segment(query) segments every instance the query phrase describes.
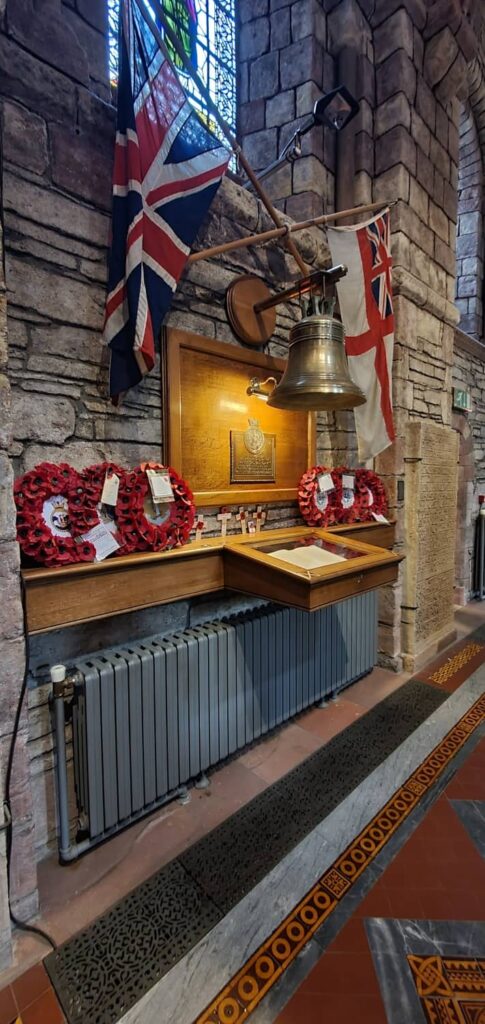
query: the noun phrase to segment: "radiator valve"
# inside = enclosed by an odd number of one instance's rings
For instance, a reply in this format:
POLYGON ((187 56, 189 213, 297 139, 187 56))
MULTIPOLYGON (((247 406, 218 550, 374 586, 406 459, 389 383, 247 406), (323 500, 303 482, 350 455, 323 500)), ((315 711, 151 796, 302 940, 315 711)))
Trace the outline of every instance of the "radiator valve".
POLYGON ((53 687, 53 692, 54 698, 61 698, 66 701, 73 700, 75 684, 79 681, 81 677, 80 673, 76 670, 68 672, 65 665, 60 664, 51 666, 50 672, 51 680, 53 687))

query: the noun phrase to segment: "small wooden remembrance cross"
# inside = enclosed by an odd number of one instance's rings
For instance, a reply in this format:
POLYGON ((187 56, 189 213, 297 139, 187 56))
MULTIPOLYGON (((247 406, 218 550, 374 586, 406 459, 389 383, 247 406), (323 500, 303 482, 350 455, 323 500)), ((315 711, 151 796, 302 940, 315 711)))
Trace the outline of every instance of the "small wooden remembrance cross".
POLYGON ((195 525, 195 529, 196 533, 195 539, 197 542, 201 541, 203 531, 205 527, 205 521, 202 515, 197 518, 195 525))
POLYGON ((239 507, 239 513, 235 517, 240 523, 241 531, 244 535, 247 531, 247 517, 243 507, 239 507))
POLYGON ((232 519, 232 513, 228 509, 223 507, 220 512, 217 516, 217 520, 221 522, 221 535, 222 537, 226 536, 227 532, 227 524, 230 519, 232 519))
POLYGON ((256 521, 256 532, 259 533, 266 519, 267 515, 266 511, 263 511, 262 506, 257 506, 255 517, 256 521))

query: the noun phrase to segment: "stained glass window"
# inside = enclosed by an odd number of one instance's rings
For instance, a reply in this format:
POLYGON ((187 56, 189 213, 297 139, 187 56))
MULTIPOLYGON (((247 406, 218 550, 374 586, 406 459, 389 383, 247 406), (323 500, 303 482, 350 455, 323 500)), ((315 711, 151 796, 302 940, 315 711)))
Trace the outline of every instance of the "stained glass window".
MULTIPOLYGON (((187 55, 191 60, 220 113, 235 132, 236 118, 235 17, 235 0, 160 0, 168 22, 178 37, 187 55)), ((109 58, 111 81, 116 84, 118 72, 118 32, 120 0, 108 0, 109 22, 109 58)), ((174 53, 167 39, 167 48, 178 70, 182 84, 194 104, 209 120, 211 127, 215 128, 208 113, 206 104, 192 79, 182 68, 180 58, 174 53)), ((144 0, 151 14, 150 0, 144 0)))

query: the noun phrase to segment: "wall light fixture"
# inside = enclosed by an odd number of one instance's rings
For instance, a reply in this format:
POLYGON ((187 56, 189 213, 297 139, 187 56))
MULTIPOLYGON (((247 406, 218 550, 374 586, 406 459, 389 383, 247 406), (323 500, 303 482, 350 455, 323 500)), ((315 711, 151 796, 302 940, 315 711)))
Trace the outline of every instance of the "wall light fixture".
POLYGON ((246 393, 251 396, 257 397, 265 401, 267 401, 277 384, 276 377, 270 376, 263 381, 256 377, 251 378, 246 393), (270 384, 272 385, 271 389, 267 391, 263 390, 270 384))

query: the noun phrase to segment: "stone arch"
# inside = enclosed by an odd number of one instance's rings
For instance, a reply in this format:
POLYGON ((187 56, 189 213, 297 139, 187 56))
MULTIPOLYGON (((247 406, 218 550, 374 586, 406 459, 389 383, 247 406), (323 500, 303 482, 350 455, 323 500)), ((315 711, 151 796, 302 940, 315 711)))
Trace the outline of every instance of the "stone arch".
POLYGON ((483 216, 484 180, 482 155, 476 121, 469 100, 462 105, 459 130, 458 207, 456 256, 456 303, 460 313, 459 328, 476 339, 483 338, 483 269, 484 265, 483 216))
POLYGON ((485 76, 484 69, 480 60, 476 57, 468 63, 467 72, 468 97, 471 108, 474 114, 482 157, 485 158, 485 76))

